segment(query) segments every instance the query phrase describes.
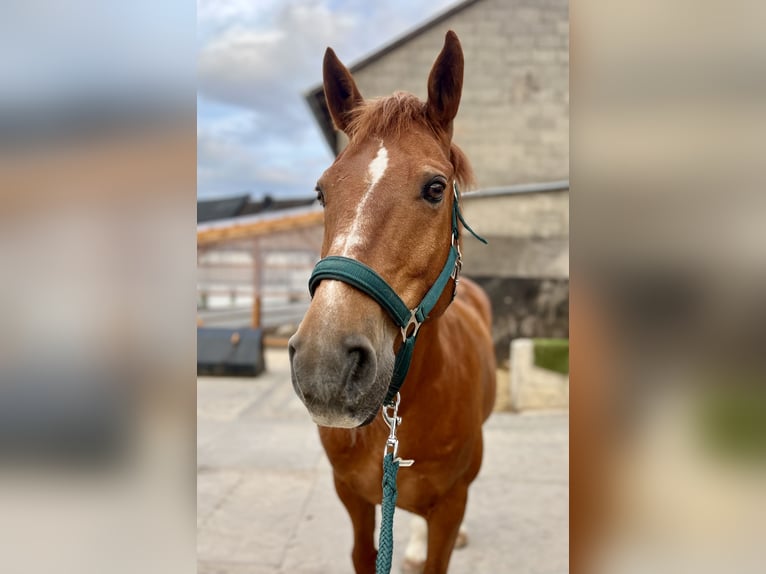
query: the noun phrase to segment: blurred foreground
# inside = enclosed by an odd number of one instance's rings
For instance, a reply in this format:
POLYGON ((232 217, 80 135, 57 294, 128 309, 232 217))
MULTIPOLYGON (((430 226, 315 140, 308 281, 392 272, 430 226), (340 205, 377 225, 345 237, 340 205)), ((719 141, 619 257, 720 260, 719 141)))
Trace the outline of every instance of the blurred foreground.
POLYGON ((194 107, 194 4, 75 1, 4 5, 0 36, 0 340, 0 572, 101 574, 191 572, 195 569, 194 492, 194 274, 196 141, 194 107))
POLYGON ((47 148, 44 141, 0 156, 0 269, 0 473, 0 540, 0 572, 100 573, 193 571, 194 565, 194 412, 195 396, 194 181, 195 143, 193 127, 172 117, 153 126, 109 128, 47 148))
POLYGON ((592 0, 578 6, 572 20, 573 165, 572 178, 571 412, 572 572, 764 572, 763 530, 766 519, 766 371, 766 203, 763 141, 766 134, 766 86, 762 72, 766 45, 762 31, 766 6, 755 2, 644 2, 625 5, 592 0))

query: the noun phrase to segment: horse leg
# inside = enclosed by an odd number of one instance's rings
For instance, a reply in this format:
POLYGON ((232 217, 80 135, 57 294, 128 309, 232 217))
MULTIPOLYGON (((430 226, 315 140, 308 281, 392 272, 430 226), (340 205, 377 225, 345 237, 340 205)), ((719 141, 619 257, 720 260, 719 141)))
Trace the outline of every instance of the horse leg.
POLYGON ((359 496, 347 485, 335 476, 334 481, 337 494, 344 505, 351 519, 354 533, 352 556, 353 565, 357 574, 374 574, 377 552, 374 546, 375 512, 375 505, 368 502, 359 496))
POLYGON ((467 530, 465 526, 461 523, 455 543, 454 548, 457 549, 461 549, 467 546, 469 539, 467 530))
POLYGON ((440 500, 427 516, 428 531, 427 554, 424 570, 424 574, 442 574, 446 573, 450 558, 457 539, 462 520, 464 516, 467 499, 467 485, 458 484, 440 500))
POLYGON ((410 537, 405 552, 402 570, 405 574, 414 574, 422 572, 425 562, 427 554, 427 524, 424 518, 413 514, 411 519, 410 528, 410 537))
MULTIPOLYGON (((424 518, 417 515, 412 515, 410 527, 410 537, 405 551, 405 555, 402 570, 404 574, 422 574, 427 554, 427 524, 424 518)), ((468 542, 468 533, 463 523, 459 528, 458 534, 455 542, 454 549, 460 549, 466 546, 468 542)))

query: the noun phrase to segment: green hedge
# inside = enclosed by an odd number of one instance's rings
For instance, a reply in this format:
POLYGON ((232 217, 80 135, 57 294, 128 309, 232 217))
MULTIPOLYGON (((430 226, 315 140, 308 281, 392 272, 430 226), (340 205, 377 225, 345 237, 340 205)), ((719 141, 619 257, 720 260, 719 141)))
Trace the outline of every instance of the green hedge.
POLYGON ((569 374, 569 339, 533 339, 534 347, 534 364, 539 367, 563 374, 569 374))

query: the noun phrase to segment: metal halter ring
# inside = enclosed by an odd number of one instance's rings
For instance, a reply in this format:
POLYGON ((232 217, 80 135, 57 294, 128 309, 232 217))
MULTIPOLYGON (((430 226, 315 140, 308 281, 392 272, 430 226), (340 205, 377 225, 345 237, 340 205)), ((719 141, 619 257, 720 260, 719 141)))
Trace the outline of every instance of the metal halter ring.
MULTIPOLYGON (((417 320, 416 315, 417 309, 411 309, 410 312, 411 313, 410 318, 408 322, 405 326, 401 328, 402 338, 404 342, 407 338, 416 336, 419 329, 422 324, 421 322, 417 320), (407 333, 411 326, 414 325, 414 329, 411 334, 408 335, 407 333)), ((398 398, 397 403, 398 405, 398 398)))

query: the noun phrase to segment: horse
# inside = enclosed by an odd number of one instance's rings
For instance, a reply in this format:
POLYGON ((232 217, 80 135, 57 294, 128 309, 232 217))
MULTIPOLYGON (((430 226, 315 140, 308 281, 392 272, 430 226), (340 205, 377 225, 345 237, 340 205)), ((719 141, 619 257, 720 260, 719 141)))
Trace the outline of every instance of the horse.
POLYGON ((383 418, 377 416, 388 397, 398 352, 414 333, 418 337, 400 392, 399 452, 416 462, 399 473, 397 506, 425 520, 427 549, 425 559, 411 556, 415 543, 408 545, 408 558, 429 574, 446 572, 464 518, 469 486, 480 470, 483 450, 482 427, 494 407, 496 366, 491 331, 491 309, 488 297, 475 282, 459 278, 462 229, 470 229, 460 216, 458 186, 471 185, 473 176, 466 156, 451 139, 462 92, 464 59, 458 36, 450 30, 428 76, 426 103, 409 93, 398 92, 383 98, 364 100, 350 72, 328 46, 323 59, 323 89, 334 126, 348 136, 348 144, 317 182, 316 192, 324 210, 324 232, 320 263, 333 259, 353 260, 379 276, 410 309, 414 309, 441 277, 447 278, 442 291, 434 294, 432 307, 422 322, 414 319, 405 326, 395 324, 380 302, 350 282, 329 277, 315 283, 310 307, 288 345, 293 387, 319 429, 320 440, 331 464, 336 492, 349 514, 353 528, 352 562, 357 573, 375 572, 375 505, 381 503, 382 455, 390 430, 383 418), (452 270, 449 258, 454 250, 459 255, 452 270))

